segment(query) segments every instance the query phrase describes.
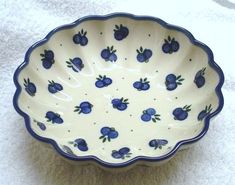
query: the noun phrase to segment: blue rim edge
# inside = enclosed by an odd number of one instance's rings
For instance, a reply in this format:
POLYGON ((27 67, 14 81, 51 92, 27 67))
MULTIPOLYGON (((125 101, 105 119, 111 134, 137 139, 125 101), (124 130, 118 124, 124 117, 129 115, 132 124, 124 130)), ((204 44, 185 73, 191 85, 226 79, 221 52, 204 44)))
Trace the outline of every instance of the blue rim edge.
POLYGON ((28 49, 25 55, 24 61, 16 70, 13 77, 16 89, 13 100, 13 104, 16 111, 24 118, 26 127, 29 133, 35 138, 40 141, 45 142, 52 145, 59 154, 68 159, 75 161, 94 161, 101 165, 105 167, 112 168, 116 168, 125 167, 139 161, 153 162, 157 162, 169 159, 176 153, 181 146, 193 143, 197 141, 203 137, 209 129, 209 125, 210 119, 216 115, 223 109, 224 101, 221 89, 224 82, 224 75, 220 67, 215 63, 212 51, 208 46, 195 39, 193 35, 187 30, 181 27, 169 24, 162 20, 161 19, 149 16, 137 16, 132 14, 126 13, 113 13, 106 15, 94 15, 83 17, 72 23, 58 27, 49 32, 45 38, 37 42, 28 49), (204 121, 204 127, 202 131, 196 137, 178 142, 170 152, 162 156, 158 157, 154 157, 138 156, 127 161, 122 163, 109 163, 102 160, 97 157, 92 155, 76 157, 68 154, 63 151, 54 140, 47 138, 42 137, 36 134, 33 130, 30 125, 30 117, 18 107, 18 98, 21 92, 21 87, 18 81, 18 77, 20 73, 29 62, 29 57, 31 53, 36 47, 40 46, 48 41, 53 34, 61 30, 70 28, 74 27, 78 25, 82 22, 90 20, 106 20, 115 17, 123 17, 130 18, 136 20, 147 20, 156 22, 166 28, 178 31, 184 33, 188 37, 192 44, 202 48, 206 52, 208 56, 208 60, 209 64, 217 73, 219 77, 219 82, 215 89, 219 102, 218 108, 215 111, 208 115, 204 121))

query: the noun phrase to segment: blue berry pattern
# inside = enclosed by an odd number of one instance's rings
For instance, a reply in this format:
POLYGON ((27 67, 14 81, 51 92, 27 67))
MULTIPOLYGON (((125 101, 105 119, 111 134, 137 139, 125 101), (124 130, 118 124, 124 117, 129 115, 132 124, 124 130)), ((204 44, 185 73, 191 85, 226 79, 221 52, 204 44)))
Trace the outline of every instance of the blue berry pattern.
POLYGON ((86 35, 87 35, 87 31, 84 31, 82 28, 82 30, 78 32, 78 33, 73 36, 73 41, 74 43, 82 46, 86 46, 88 43, 88 39, 86 35))
POLYGON ((71 144, 78 149, 83 152, 89 151, 88 150, 88 146, 85 140, 86 139, 81 138, 77 138, 79 139, 75 139, 74 141, 67 142, 70 144, 71 144))
POLYGON ((36 122, 37 126, 43 131, 47 130, 46 129, 46 127, 44 123, 36 121, 35 119, 34 122, 36 122))
POLYGON ((70 147, 66 146, 67 145, 62 145, 62 150, 66 153, 72 156, 75 156, 76 158, 76 156, 70 147))
POLYGON ((122 96, 122 98, 118 99, 120 98, 116 98, 111 101, 113 108, 119 110, 119 111, 123 111, 127 109, 128 105, 129 104, 128 99, 124 99, 122 96))
POLYGON ((198 119, 197 117, 198 121, 202 121, 204 119, 209 115, 212 110, 212 108, 211 104, 207 106, 206 106, 204 110, 202 110, 198 115, 198 119))
POLYGON ((100 56, 101 54, 101 56, 106 62, 108 61, 112 62, 116 62, 117 60, 117 55, 114 53, 116 53, 116 49, 115 51, 114 46, 109 47, 109 45, 107 48, 102 50, 100 56))
POLYGON ((120 41, 124 39, 128 36, 129 32, 128 28, 127 27, 122 25, 121 23, 120 26, 116 25, 115 24, 114 34, 114 38, 118 41, 120 41))
POLYGON ((142 45, 139 50, 138 48, 136 51, 137 51, 137 56, 136 57, 138 62, 142 63, 145 62, 145 63, 149 62, 149 58, 150 59, 152 55, 152 51, 149 49, 143 49, 142 45))
POLYGON ((66 61, 67 65, 67 67, 72 68, 74 72, 78 72, 82 70, 84 67, 83 61, 80 59, 82 58, 76 57, 72 59, 69 59, 69 61, 66 61))
POLYGON ((151 139, 153 140, 149 141, 149 146, 155 149, 155 150, 159 148, 160 149, 162 149, 162 147, 168 144, 168 141, 164 139, 151 139))
POLYGON ((180 47, 179 43, 177 43, 179 42, 174 39, 176 38, 171 38, 169 35, 168 38, 164 40, 164 44, 162 46, 162 51, 167 54, 171 54, 178 51, 180 47))
POLYGON ((52 80, 53 81, 47 81, 49 82, 48 87, 48 91, 53 94, 57 93, 58 92, 63 90, 63 86, 61 84, 57 83, 52 80))
MULTIPOLYGON (((182 84, 184 80, 181 75, 177 75, 172 73, 165 76, 165 86, 168 91, 172 91, 182 84)), ((102 134, 99 138, 104 144, 107 140, 109 142, 119 137, 119 133, 114 127, 104 126, 98 131, 102 134)), ((176 52, 180 49, 180 45, 178 41, 176 41, 174 37, 168 36, 161 47, 162 51, 167 54, 171 54, 176 52)), ((139 117, 144 122, 156 122, 161 120, 161 115, 153 108, 146 108, 139 117)), ((141 46, 136 51, 136 60, 140 63, 148 63, 153 55, 152 50, 141 46)), ((172 113, 174 119, 180 121, 186 120, 191 110, 191 105, 187 105, 175 108, 172 113)), ((118 58, 114 46, 109 46, 101 50, 100 55, 103 60, 107 62, 116 62, 118 58)), ((44 50, 44 52, 40 54, 43 68, 50 69, 55 62, 54 52, 51 50, 44 50)), ((88 43, 87 31, 81 29, 71 38, 75 45, 86 46, 88 43)), ((113 35, 115 40, 121 41, 129 35, 129 28, 121 24, 115 26, 113 35)), ((79 72, 84 68, 84 64, 81 58, 77 57, 73 58, 70 58, 66 61, 67 67, 72 69, 75 72, 79 72)), ((112 107, 120 111, 123 111, 127 109, 129 104, 128 99, 122 98, 115 98, 111 100, 112 107)), ((92 112, 93 105, 87 101, 83 101, 77 106, 75 106, 74 112, 81 114, 88 114, 92 112)), ((118 150, 112 150, 111 156, 116 159, 123 159, 131 157, 130 148, 126 147, 123 147, 118 150)), ((133 82, 132 86, 139 91, 146 91, 150 89, 150 81, 146 78, 141 78, 138 80, 133 82)), ((196 73, 193 81, 198 89, 205 85, 205 76, 206 66, 196 73)), ((48 122, 55 124, 62 124, 64 121, 58 112, 48 111, 45 116, 48 122)), ((112 84, 113 80, 105 75, 100 75, 96 78, 95 87, 100 88, 106 87, 112 84)), ((86 140, 82 138, 79 138, 67 143, 72 145, 82 152, 88 151, 88 146, 86 140)), ((166 139, 153 139, 149 141, 148 145, 155 150, 157 149, 161 149, 169 143, 166 139)), ((52 80, 48 80, 48 86, 47 86, 49 93, 54 94, 63 90, 63 85, 52 80)), ((24 80, 25 91, 31 96, 35 96, 37 89, 34 83, 28 78, 24 80)), ((212 109, 211 103, 198 113, 197 120, 202 121, 211 113, 212 109)), ((70 146, 62 145, 61 146, 64 152, 72 156, 76 156, 70 146)), ((37 126, 40 130, 44 131, 48 128, 45 123, 34 120, 37 126)))
POLYGON ((183 107, 179 107, 174 109, 172 114, 173 114, 175 120, 179 120, 180 121, 185 120, 188 116, 188 112, 192 111, 191 110, 191 105, 186 105, 183 107))
POLYGON ((165 83, 167 90, 171 91, 176 89, 178 85, 182 85, 182 81, 184 81, 184 80, 181 75, 177 76, 174 74, 169 74, 166 76, 165 83))
POLYGON ((150 82, 146 79, 148 78, 140 78, 140 80, 133 83, 133 87, 139 91, 145 91, 149 89, 150 87, 150 83, 149 85, 150 82))
POLYGON ((84 113, 82 114, 87 114, 91 113, 93 105, 89 102, 87 101, 83 101, 85 102, 81 102, 79 106, 75 106, 75 108, 74 112, 78 112, 78 114, 84 113))
POLYGON ((145 122, 148 122, 152 120, 153 122, 160 121, 160 114, 157 114, 155 109, 153 108, 149 108, 143 111, 141 116, 141 120, 145 122))
POLYGON ((204 78, 206 68, 203 68, 197 72, 194 79, 194 83, 196 84, 197 88, 200 88, 204 86, 205 82, 205 76, 204 78))
POLYGON ((122 147, 124 148, 120 148, 119 150, 113 150, 111 154, 112 157, 116 159, 122 159, 129 158, 130 157, 132 153, 130 153, 130 148, 126 147, 122 147))
POLYGON ((99 75, 99 77, 95 78, 98 80, 95 82, 95 86, 98 88, 101 88, 109 86, 111 83, 112 85, 112 79, 108 77, 105 76, 107 75, 101 76, 103 75, 99 75))
POLYGON ((63 123, 63 119, 61 118, 60 114, 56 113, 52 111, 48 111, 46 114, 45 118, 47 118, 47 122, 52 122, 54 125, 54 123, 58 124, 62 124, 63 123))
POLYGON ((110 127, 103 127, 102 129, 101 127, 100 133, 103 135, 98 138, 103 140, 102 141, 103 143, 108 140, 110 143, 111 139, 113 139, 117 138, 119 134, 115 129, 116 128, 110 127))
POLYGON ((34 83, 31 82, 29 78, 27 79, 28 80, 24 79, 24 83, 25 91, 31 96, 35 96, 36 91, 36 87, 34 83))
POLYGON ((41 62, 42 60, 42 66, 46 69, 50 69, 55 62, 54 57, 54 52, 51 50, 44 50, 44 53, 41 53, 40 56, 42 57, 41 62))

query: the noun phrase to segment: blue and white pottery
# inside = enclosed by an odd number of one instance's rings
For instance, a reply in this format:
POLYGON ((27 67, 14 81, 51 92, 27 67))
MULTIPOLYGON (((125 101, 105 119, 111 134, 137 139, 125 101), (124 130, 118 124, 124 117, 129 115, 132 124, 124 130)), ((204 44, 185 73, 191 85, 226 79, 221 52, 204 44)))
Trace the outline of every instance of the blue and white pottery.
POLYGON ((111 168, 131 167, 137 164, 151 165, 157 165, 168 160, 174 156, 177 151, 201 139, 208 130, 210 119, 221 111, 223 104, 221 89, 224 79, 222 71, 214 61, 212 52, 209 47, 195 39, 190 32, 183 28, 171 25, 158 18, 143 16, 139 16, 123 13, 117 13, 104 16, 89 16, 78 20, 73 23, 62 26, 53 30, 43 39, 31 46, 26 53, 24 61, 15 72, 14 81, 17 89, 14 98, 14 106, 18 113, 24 117, 27 129, 32 136, 41 141, 51 144, 59 154, 77 164, 95 163, 102 167, 111 168))

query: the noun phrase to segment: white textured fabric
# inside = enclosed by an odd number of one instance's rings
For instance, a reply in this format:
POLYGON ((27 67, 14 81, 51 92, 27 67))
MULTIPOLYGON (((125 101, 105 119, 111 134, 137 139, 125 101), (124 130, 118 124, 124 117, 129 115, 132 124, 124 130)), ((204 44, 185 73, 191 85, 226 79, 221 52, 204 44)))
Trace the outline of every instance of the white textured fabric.
POLYGON ((184 184, 193 185, 235 185, 235 124, 234 120, 235 104, 235 55, 235 0, 204 0, 190 1, 186 0, 172 1, 167 0, 161 1, 113 0, 109 1, 89 0, 85 1, 65 0, 54 0, 50 1, 44 0, 0 0, 0 116, 1 120, 0 127, 0 185, 74 185, 78 184, 85 185, 102 185, 107 184, 122 185, 126 184, 141 185, 180 185, 184 184), (168 22, 181 25, 191 31, 197 39, 206 43, 213 51, 217 62, 225 73, 226 80, 223 90, 225 101, 224 109, 211 123, 210 129, 206 136, 196 145, 192 148, 178 153, 176 157, 162 166, 153 168, 139 167, 124 173, 111 174, 92 166, 80 168, 69 164, 60 158, 55 152, 44 147, 27 133, 22 117, 15 112, 12 103, 12 99, 15 89, 12 79, 13 73, 17 66, 23 61, 24 55, 28 47, 43 37, 52 29, 63 24, 72 22, 80 17, 91 14, 106 14, 112 12, 128 12, 141 15, 142 14, 159 17, 168 22))

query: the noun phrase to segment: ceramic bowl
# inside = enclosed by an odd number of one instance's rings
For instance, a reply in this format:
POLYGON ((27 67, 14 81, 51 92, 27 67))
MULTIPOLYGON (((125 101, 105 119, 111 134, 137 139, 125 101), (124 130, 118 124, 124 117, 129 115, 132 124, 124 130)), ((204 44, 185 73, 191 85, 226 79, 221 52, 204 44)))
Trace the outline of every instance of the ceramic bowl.
POLYGON ((53 30, 42 40, 30 47, 26 54, 24 61, 15 72, 14 79, 17 88, 14 98, 14 105, 18 113, 24 117, 27 129, 32 136, 41 141, 51 144, 59 154, 77 164, 89 163, 93 162, 103 167, 112 168, 130 167, 137 164, 156 165, 168 160, 184 145, 191 144, 203 137, 208 130, 210 119, 221 111, 223 104, 221 89, 224 79, 222 71, 214 61, 212 51, 205 45, 195 39, 190 32, 182 28, 168 24, 157 18, 120 13, 103 16, 91 16, 80 19, 71 24, 65 25, 53 30))

